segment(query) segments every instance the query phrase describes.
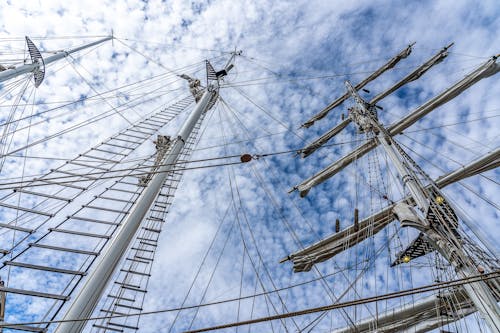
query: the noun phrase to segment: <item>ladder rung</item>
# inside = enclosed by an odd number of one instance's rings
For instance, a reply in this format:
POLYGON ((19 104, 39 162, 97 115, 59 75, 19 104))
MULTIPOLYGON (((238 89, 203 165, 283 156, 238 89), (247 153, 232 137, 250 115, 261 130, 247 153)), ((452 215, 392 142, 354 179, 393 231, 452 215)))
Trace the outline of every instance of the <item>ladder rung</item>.
POLYGON ((69 161, 66 163, 71 164, 86 167, 92 169, 97 169, 106 171, 110 171, 110 169, 108 168, 103 167, 99 166, 95 166, 82 163, 74 161, 69 161))
POLYGON ((168 207, 168 205, 164 204, 166 205, 157 202, 153 205, 156 207, 164 209, 168 207))
POLYGON ((125 154, 117 152, 106 150, 98 148, 91 148, 91 150, 99 151, 102 152, 112 154, 124 156, 127 156, 127 154, 125 154))
POLYGON ((4 264, 19 267, 33 269, 38 270, 47 271, 66 274, 79 275, 86 275, 87 273, 82 271, 78 271, 66 269, 62 269, 53 267, 30 264, 12 261, 5 261, 4 264))
POLYGON ((90 251, 75 249, 49 245, 36 243, 29 243, 31 244, 27 244, 31 247, 35 247, 49 249, 59 251, 75 253, 80 254, 98 256, 99 254, 98 252, 90 251))
POLYGON ((163 222, 165 221, 161 218, 156 217, 152 216, 151 216, 146 219, 156 221, 163 222))
POLYGON ((123 297, 121 296, 108 294, 107 297, 115 299, 123 300, 126 301, 135 302, 135 299, 123 297))
POLYGON ((106 211, 123 214, 127 214, 130 212, 126 211, 113 209, 105 207, 96 206, 90 205, 82 205, 82 207, 93 209, 102 210, 102 211, 106 211))
POLYGON ((124 135, 131 136, 145 140, 149 138, 156 130, 157 129, 152 130, 152 133, 142 130, 137 129, 142 127, 138 125, 137 125, 133 127, 135 128, 130 128, 120 134, 124 135), (141 134, 145 135, 145 137, 136 136, 135 134, 129 134, 128 132, 138 133, 141 134))
POLYGON ((133 203, 133 201, 121 199, 112 197, 102 196, 95 196, 96 200, 97 199, 109 200, 114 201, 128 203, 133 203))
POLYGON ((114 137, 113 140, 117 140, 119 141, 126 142, 138 145, 139 145, 143 142, 138 142, 124 139, 116 137, 114 137))
POLYGON ((2 325, 3 328, 21 331, 32 332, 36 332, 43 333, 47 332, 47 328, 39 327, 24 325, 19 325, 15 324, 10 325, 6 323, 2 325))
POLYGON ((110 321, 109 320, 108 325, 110 325, 124 328, 137 330, 140 328, 138 327, 127 325, 116 323, 114 323, 110 321))
POLYGON ((120 191, 121 192, 135 194, 140 194, 136 191, 132 191, 123 189, 111 188, 105 188, 108 190, 120 191))
POLYGON ((53 217, 53 214, 48 213, 32 209, 18 206, 9 204, 2 202, 0 202, 0 206, 7 208, 18 210, 22 211, 50 217, 53 217))
MULTIPOLYGON (((154 125, 149 124, 149 125, 154 126, 156 127, 153 127, 155 128, 141 125, 137 125, 134 127, 145 128, 143 129, 153 130, 151 131, 155 132, 162 126, 154 125)), ((141 123, 144 124, 145 124, 145 122, 141 123)))
POLYGON ((152 125, 154 124, 150 121, 154 118, 156 118, 160 119, 160 121, 166 122, 172 120, 172 118, 171 117, 167 117, 160 114, 156 114, 150 118, 143 121, 142 123, 148 125, 152 125))
POLYGON ((130 147, 114 144, 109 142, 109 141, 107 142, 103 142, 102 145, 107 145, 120 148, 125 149, 133 150, 135 149, 130 147))
POLYGON ((163 113, 164 116, 168 116, 173 118, 179 115, 180 113, 183 109, 182 108, 176 109, 172 108, 168 108, 171 110, 167 110, 164 112, 163 113))
POLYGON ((144 241, 148 241, 153 242, 156 244, 155 246, 157 245, 158 241, 158 239, 152 239, 145 237, 137 237, 136 239, 144 241))
POLYGON ((135 271, 134 270, 130 270, 120 269, 121 272, 133 274, 137 275, 146 276, 150 277, 152 275, 147 273, 135 271))
POLYGON ((133 247, 130 249, 138 251, 142 251, 152 253, 155 251, 151 250, 143 249, 139 248, 133 247))
POLYGON ((139 139, 144 140, 148 137, 142 137, 130 134, 126 134, 125 132, 123 133, 118 134, 120 135, 130 137, 139 139))
MULTIPOLYGON (((92 155, 84 154, 80 154, 79 156, 88 158, 93 159, 99 160, 112 163, 118 163, 118 161, 110 159, 100 157, 92 155)), ((88 162, 92 162, 94 161, 90 161, 88 162)))
POLYGON ((122 180, 117 181, 117 183, 128 185, 138 186, 138 183, 139 179, 137 178, 136 177, 137 181, 138 182, 130 182, 122 180))
POLYGON ((173 114, 176 115, 180 113, 178 112, 174 112, 175 108, 179 108, 182 110, 188 105, 184 106, 184 104, 178 104, 176 105, 171 105, 166 108, 161 112, 160 113, 160 114, 165 115, 169 115, 173 114))
POLYGON ((99 178, 94 177, 86 175, 83 175, 62 170, 50 170, 54 173, 60 173, 65 174, 70 176, 86 178, 90 180, 98 180, 99 178))
POLYGON ((175 116, 179 114, 179 111, 182 111, 183 109, 179 107, 173 106, 171 106, 169 107, 160 113, 164 116, 175 116))
POLYGON ((159 122, 161 122, 162 125, 171 120, 171 118, 166 118, 159 115, 155 115, 148 120, 143 121, 142 123, 144 124, 153 125, 153 123, 150 121, 156 121, 154 124, 156 124, 159 122))
POLYGON ((179 112, 174 111, 172 107, 169 107, 167 108, 158 114, 164 117, 171 117, 175 116, 179 114, 179 112))
POLYGON ((85 232, 73 230, 65 229, 51 228, 47 229, 50 231, 64 233, 71 234, 88 237, 101 238, 108 239, 112 236, 98 234, 85 232))
POLYGON ((25 295, 39 297, 43 298, 47 298, 61 300, 67 300, 71 297, 67 296, 54 294, 27 290, 20 289, 5 287, 0 287, 0 291, 15 294, 25 295))
POLYGON ((150 258, 139 256, 136 255, 135 258, 143 260, 153 261, 155 259, 151 258, 150 258))
POLYGON ((73 188, 81 190, 86 190, 87 188, 71 184, 68 182, 59 182, 50 180, 40 179, 36 179, 36 181, 37 181, 49 184, 57 185, 59 186, 73 188))
POLYGON ((111 225, 116 226, 120 224, 115 222, 106 221, 95 219, 83 217, 75 216, 67 216, 68 219, 78 220, 90 222, 102 224, 111 225))
MULTIPOLYGON (((138 243, 145 245, 152 246, 152 247, 156 247, 158 245, 155 243, 150 243, 142 240, 138 243)), ((144 239, 142 238, 136 238, 139 239, 144 239)))
POLYGON ((27 194, 39 196, 57 200, 65 201, 70 202, 73 200, 71 199, 65 198, 57 196, 44 193, 31 191, 20 188, 16 188, 18 189, 14 189, 14 192, 19 192, 27 194))
POLYGON ((4 223, 0 223, 0 227, 1 227, 18 231, 29 233, 33 233, 34 231, 33 229, 25 228, 14 225, 4 223))
POLYGON ((94 324, 91 326, 98 328, 100 328, 106 330, 118 332, 124 332, 124 330, 120 329, 107 326, 100 325, 96 324, 94 324))
POLYGON ((106 313, 108 313, 112 315, 120 315, 120 316, 124 315, 128 315, 128 314, 120 312, 114 311, 103 309, 102 309, 99 311, 106 313))
POLYGON ((130 290, 138 292, 147 293, 147 291, 143 289, 139 286, 129 284, 115 281, 114 283, 120 285, 121 287, 121 288, 130 290))
POLYGON ((123 304, 117 303, 115 303, 115 306, 118 307, 128 308, 129 309, 141 311, 144 310, 140 307, 137 307, 123 304))
POLYGON ((151 262, 149 261, 145 261, 140 259, 134 258, 127 258, 124 260, 131 261, 145 264, 149 264, 151 262))
POLYGON ((161 233, 161 230, 160 229, 156 229, 145 227, 141 228, 143 229, 150 232, 157 233, 161 233))
MULTIPOLYGON (((134 129, 128 129, 127 131, 131 132, 138 133, 150 136, 151 135, 155 132, 149 133, 147 133, 147 132, 134 129)), ((141 126, 137 126, 135 127, 139 127, 141 126)))

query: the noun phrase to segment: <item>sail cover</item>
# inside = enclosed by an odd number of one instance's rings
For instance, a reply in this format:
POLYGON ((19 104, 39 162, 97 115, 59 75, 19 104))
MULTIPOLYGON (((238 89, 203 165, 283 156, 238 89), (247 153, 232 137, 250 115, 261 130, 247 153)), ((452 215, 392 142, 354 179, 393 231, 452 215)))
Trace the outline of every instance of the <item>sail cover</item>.
MULTIPOLYGON (((394 67, 398 62, 407 57, 411 54, 413 43, 403 50, 398 54, 377 70, 374 72, 364 80, 356 85, 354 88, 358 90, 365 86, 367 84, 375 79, 386 71, 394 67)), ((319 120, 323 118, 333 109, 341 104, 349 98, 349 94, 345 92, 345 94, 334 101, 325 108, 310 119, 301 126, 307 128, 313 125, 315 121, 319 120)))
MULTIPOLYGON (((309 271, 315 264, 329 259, 341 252, 359 243, 382 230, 387 225, 395 219, 392 210, 397 203, 388 206, 375 214, 360 221, 358 227, 358 232, 353 225, 318 242, 290 255, 282 260, 282 263, 290 259, 293 263, 294 272, 300 272, 309 271)), ((457 169, 440 177, 436 181, 436 185, 441 188, 464 179, 495 168, 500 165, 500 148, 497 149, 471 162, 465 166, 457 169)), ((408 197, 401 201, 414 206, 414 202, 408 197)))
MULTIPOLYGON (((374 105, 378 102, 406 84, 416 80, 424 74, 433 66, 443 61, 448 56, 448 49, 454 44, 450 44, 444 48, 416 69, 407 75, 388 89, 374 97, 373 99, 369 101, 369 104, 374 105)), ((348 118, 324 134, 319 138, 301 150, 302 157, 304 158, 310 155, 320 147, 344 129, 352 120, 348 118)))
MULTIPOLYGON (((451 100, 482 79, 493 75, 500 71, 500 66, 497 62, 497 57, 495 56, 448 89, 420 106, 408 115, 392 125, 388 127, 389 133, 393 136, 400 133, 412 125, 420 119, 435 109, 451 100)), ((352 162, 364 155, 377 146, 376 140, 372 139, 357 148, 352 152, 306 180, 294 187, 301 193, 301 196, 305 196, 311 188, 325 181, 340 171, 352 162)))

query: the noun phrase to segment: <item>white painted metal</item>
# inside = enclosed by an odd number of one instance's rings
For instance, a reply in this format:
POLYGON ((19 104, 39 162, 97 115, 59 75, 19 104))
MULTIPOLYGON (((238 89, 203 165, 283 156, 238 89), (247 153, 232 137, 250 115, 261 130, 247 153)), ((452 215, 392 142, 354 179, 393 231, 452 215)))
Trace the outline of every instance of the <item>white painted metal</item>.
MULTIPOLYGON (((147 186, 132 208, 129 215, 120 228, 105 253, 103 253, 95 267, 64 317, 63 320, 74 320, 87 318, 91 315, 103 293, 113 273, 128 247, 133 237, 140 226, 143 219, 154 201, 167 177, 168 173, 174 166, 185 143, 200 117, 208 109, 211 99, 216 98, 217 92, 208 87, 204 92, 193 111, 185 121, 180 130, 174 143, 172 143, 171 149, 162 161, 162 165, 156 174, 152 177, 147 186)), ((86 321, 67 321, 59 324, 54 333, 80 333, 86 325, 86 321)))
MULTIPOLYGON (((368 104, 374 105, 406 84, 416 80, 424 74, 433 66, 441 62, 448 54, 448 49, 454 44, 450 44, 444 48, 439 52, 419 67, 410 73, 398 82, 383 92, 379 94, 370 100, 368 104)), ((347 118, 330 130, 300 151, 303 158, 304 158, 310 155, 320 147, 343 130, 353 120, 347 118)))
POLYGON ((414 176, 408 169, 400 159, 398 155, 393 146, 388 144, 388 142, 384 138, 384 136, 381 132, 378 137, 380 143, 396 168, 397 169, 403 183, 403 185, 407 186, 410 192, 412 197, 415 201, 418 207, 425 213, 427 211, 429 204, 427 199, 421 189, 422 188, 417 182, 414 176))
MULTIPOLYGON (((476 310, 462 289, 456 289, 451 292, 446 292, 438 296, 432 295, 387 311, 386 313, 378 315, 376 318, 369 318, 361 321, 356 324, 356 333, 382 332, 386 333, 407 332, 405 333, 426 332, 442 326, 475 312, 476 310), (453 303, 453 308, 446 307, 447 303, 453 303)), ((353 331, 351 326, 335 330, 330 333, 349 333, 353 331)))
MULTIPOLYGON (((413 205, 414 203, 411 197, 406 197, 395 204, 390 205, 374 214, 359 221, 358 230, 352 225, 313 244, 282 259, 282 263, 288 260, 293 260, 295 271, 307 271, 315 264, 329 259, 363 241, 370 236, 375 234, 384 229, 388 224, 394 220, 393 210, 396 204, 405 202, 413 205)), ((486 171, 498 166, 500 162, 500 148, 499 148, 449 173, 443 175, 435 180, 436 186, 442 188, 459 181, 486 171)), ((495 253, 494 247, 488 244, 479 234, 476 230, 476 234, 491 253, 495 253)), ((476 229, 474 225, 467 224, 472 230, 476 229)))
MULTIPOLYGON (((470 73, 452 86, 428 101, 397 122, 388 127, 389 133, 393 136, 400 133, 412 125, 417 121, 432 111, 456 97, 473 85, 483 79, 496 74, 500 71, 500 64, 497 63, 497 57, 495 56, 470 73)), ((306 195, 312 187, 316 186, 335 175, 347 166, 367 153, 377 146, 376 140, 371 140, 360 146, 349 154, 297 185, 290 191, 298 190, 302 197, 306 195)))
MULTIPOLYGON (((367 84, 375 79, 386 71, 392 68, 400 61, 408 57, 412 51, 412 48, 415 43, 412 43, 381 67, 355 86, 355 90, 359 90, 367 84)), ((334 101, 321 111, 315 115, 301 126, 307 128, 313 125, 315 121, 319 120, 325 117, 331 110, 339 105, 349 98, 348 92, 334 101)))
MULTIPOLYGON (((370 123, 372 128, 378 133, 377 138, 380 143, 395 166, 403 182, 408 188, 412 197, 421 211, 426 217, 429 208, 429 204, 424 187, 416 181, 415 174, 404 161, 409 163, 408 158, 405 159, 393 146, 397 144, 391 137, 389 131, 382 127, 376 118, 371 116, 366 104, 348 82, 346 82, 347 87, 351 95, 356 101, 359 112, 357 112, 361 126, 365 126, 366 123, 370 123)), ((458 242, 451 241, 455 238, 449 231, 444 235, 431 226, 429 222, 422 219, 416 219, 418 229, 426 234, 434 247, 447 259, 449 263, 455 267, 458 274, 461 278, 470 278, 478 275, 478 270, 474 263, 469 259, 462 249, 458 242)), ((466 284, 463 287, 485 321, 488 325, 492 332, 500 332, 500 308, 491 291, 484 281, 480 281, 466 284)))
MULTIPOLYGON (((97 41, 83 45, 79 47, 66 51, 62 51, 43 59, 46 66, 47 65, 70 55, 71 54, 93 46, 100 44, 113 38, 112 36, 108 36, 97 41)), ((0 72, 0 82, 2 82, 20 75, 32 72, 38 68, 41 64, 35 63, 31 64, 25 64, 17 68, 7 70, 0 72)))

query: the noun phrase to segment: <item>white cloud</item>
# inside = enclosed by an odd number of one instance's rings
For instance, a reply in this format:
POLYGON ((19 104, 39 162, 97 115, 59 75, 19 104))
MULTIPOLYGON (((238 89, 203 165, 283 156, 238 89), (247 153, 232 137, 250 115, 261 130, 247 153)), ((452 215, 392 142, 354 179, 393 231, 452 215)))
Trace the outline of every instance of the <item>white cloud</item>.
MULTIPOLYGON (((221 95, 235 113, 219 106, 213 117, 207 116, 201 147, 220 146, 214 149, 196 151, 193 158, 249 153, 256 154, 296 149, 331 127, 345 109, 335 111, 308 130, 297 130, 302 123, 343 92, 345 78, 356 82, 412 41, 417 42, 412 55, 368 87, 372 96, 385 88, 451 41, 455 42, 449 58, 407 88, 403 94, 394 94, 382 102, 381 118, 389 124, 444 89, 497 52, 498 10, 495 1, 473 1, 412 3, 353 1, 344 3, 323 1, 254 1, 247 3, 232 1, 90 1, 84 5, 71 1, 38 1, 8 1, 0 6, 0 37, 40 37, 107 35, 113 29, 115 36, 131 47, 148 56, 149 60, 118 41, 107 43, 79 59, 74 66, 93 85, 91 89, 69 65, 48 66, 46 81, 36 92, 36 97, 48 102, 73 100, 119 87, 212 57, 237 48, 244 52, 226 81, 245 85, 240 88, 261 110, 232 88, 221 89, 221 95), (285 133, 223 148, 224 140, 241 141, 285 131, 285 133), (350 75, 324 79, 301 80, 336 73, 350 75), (267 81, 249 81, 268 77, 267 81)), ((358 144, 353 143, 321 150, 303 161, 288 155, 279 155, 233 168, 250 230, 241 210, 238 215, 251 259, 260 267, 258 249, 277 288, 312 279, 316 274, 292 274, 290 264, 277 265, 278 260, 300 247, 297 241, 307 245, 332 232, 337 215, 345 228, 352 223, 352 210, 357 205, 363 217, 370 213, 368 179, 380 186, 375 170, 368 174, 369 159, 365 159, 311 191, 306 200, 285 193, 289 188, 340 157, 358 144), (255 177, 254 169, 262 178, 255 177)), ((227 167, 187 171, 168 215, 144 308, 150 310, 179 306, 222 217, 231 200, 227 167)), ((484 80, 456 99, 427 116, 411 129, 441 126, 477 118, 482 120, 424 132, 407 133, 414 140, 436 148, 442 156, 409 139, 401 138, 402 142, 448 171, 460 166, 444 156, 463 164, 480 154, 497 147, 499 118, 485 118, 498 114, 500 86, 494 76, 484 80)), ((217 239, 187 304, 199 302, 231 224, 234 228, 205 300, 238 297, 243 247, 235 213, 231 210, 221 236, 217 239)), ((115 115, 31 148, 26 155, 71 158, 128 125, 120 116, 115 115)), ((84 103, 47 114, 51 119, 30 129, 29 138, 31 142, 109 110, 110 104, 89 100, 84 103)), ((323 274, 337 273, 326 280, 338 295, 347 284, 339 270, 384 244, 385 236, 380 234, 338 258, 336 266, 330 261, 317 266, 323 274)), ((462 207, 479 211, 477 226, 487 226, 493 241, 498 234, 498 211, 460 186, 453 186, 445 191, 462 207)), ((290 311, 329 303, 321 284, 314 283, 280 293, 290 311)), ((237 320, 237 302, 225 307, 201 309, 194 327, 208 326, 237 320)), ((388 250, 376 262, 376 272, 389 282, 388 291, 396 287, 409 273, 407 268, 387 269, 388 250)), ((498 205, 498 185, 483 178, 475 177, 465 183, 475 191, 498 205)), ((33 39, 44 50, 66 49, 97 38, 33 39)), ((144 83, 135 90, 119 89, 132 99, 156 88, 174 89, 184 86, 179 82, 166 86, 174 79, 166 77, 154 84, 144 83)), ((141 331, 165 331, 173 319, 173 314, 143 317, 141 321, 141 331)), ((152 102, 122 112, 132 122, 178 94, 174 92, 152 102)), ((245 256, 243 296, 262 291, 247 257, 245 256)), ((25 175, 37 174, 59 165, 60 161, 27 159, 25 175)), ((375 294, 374 265, 358 285, 364 296, 375 294)), ((8 161, 0 177, 20 176, 20 158, 8 161)), ((255 300, 254 317, 268 315, 266 300, 260 296, 255 300)), ((188 328, 193 311, 184 311, 173 331, 188 328)), ((15 136, 12 148, 25 145, 28 134, 26 129, 15 136)), ((412 155, 423 163, 423 168, 434 177, 443 173, 426 161, 412 155)), ((416 274, 414 269, 413 286, 432 283, 428 276, 416 274)), ((252 302, 241 303, 240 319, 249 319, 252 302)), ((260 276, 267 291, 275 288, 261 266, 260 276)), ((24 320, 18 312, 25 302, 19 301, 17 311, 7 308, 13 320, 24 320)), ((350 131, 338 137, 337 143, 359 139, 350 131)), ((203 77, 203 63, 184 71, 203 77)), ((317 331, 330 329, 329 315, 316 327, 317 331)), ((344 325, 339 312, 331 312, 335 327, 344 325)), ((163 133, 173 135, 181 121, 177 119, 174 125, 164 129, 163 133)), ((279 313, 283 311, 280 299, 274 294, 270 296, 279 313)), ((295 319, 302 327, 314 319, 313 315, 295 319)), ((23 50, 23 40, 2 43, 23 50)), ((29 315, 39 314, 43 307, 34 304, 29 315)), ((498 172, 492 170, 487 176, 498 182, 498 172)), ((125 101, 121 99, 108 99, 116 107, 125 101)), ((409 289, 413 285, 406 279, 399 285, 409 289)), ((212 62, 219 68, 227 55, 212 62)), ((401 245, 392 243, 392 256, 401 245)), ((343 300, 358 297, 351 291, 343 300)), ((286 319, 287 328, 294 330, 294 324, 286 319)), ((394 198, 400 194, 391 182, 394 198)), ((1 107, 0 119, 9 109, 1 107)), ((35 112, 54 105, 35 107, 35 112)), ((357 271, 344 273, 352 279, 357 271)), ((259 328, 268 331, 271 327, 267 324, 259 328)), ((19 275, 20 282, 30 278, 19 275)), ((29 125, 25 120, 18 128, 29 125)), ((358 318, 367 315, 360 310, 358 318)), ((0 60, 13 56, 4 54, 0 60)))

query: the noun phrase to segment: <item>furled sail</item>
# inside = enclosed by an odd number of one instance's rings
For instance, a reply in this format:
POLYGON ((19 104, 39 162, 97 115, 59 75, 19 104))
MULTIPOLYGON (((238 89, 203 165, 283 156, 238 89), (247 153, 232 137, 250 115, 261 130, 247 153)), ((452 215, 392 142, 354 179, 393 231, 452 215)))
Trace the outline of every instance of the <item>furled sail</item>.
MULTIPOLYGON (((420 119, 435 109, 451 100, 482 79, 486 78, 495 74, 500 70, 500 66, 497 62, 497 56, 494 56, 486 62, 451 87, 422 105, 400 120, 388 127, 389 134, 393 136, 402 132, 420 119)), ((305 180, 292 189, 298 190, 302 196, 305 196, 311 188, 325 181, 340 171, 354 161, 367 153, 377 146, 376 140, 372 139, 357 148, 353 151, 316 174, 305 180)))
MULTIPOLYGON (((411 54, 413 43, 408 46, 385 64, 361 82, 356 85, 354 89, 359 90, 367 84, 375 79, 386 71, 394 67, 398 62, 407 57, 411 54)), ((301 126, 307 128, 313 125, 315 121, 319 120, 323 118, 333 109, 341 104, 348 99, 349 95, 348 92, 334 101, 325 108, 310 119, 301 126)))
MULTIPOLYGON (((356 245, 371 236, 377 233, 395 219, 395 215, 391 212, 397 203, 391 205, 380 211, 364 219, 359 222, 357 232, 353 225, 318 242, 300 251, 294 253, 283 259, 282 262, 289 260, 293 261, 295 272, 309 271, 315 264, 329 259, 343 251, 356 245)), ((436 185, 441 188, 464 179, 495 168, 500 164, 500 148, 497 149, 475 160, 463 167, 457 169, 440 177, 436 181, 436 185)), ((410 204, 414 204, 410 198, 405 198, 400 202, 405 202, 410 204)))
MULTIPOLYGON (((444 60, 448 54, 448 49, 454 44, 449 44, 419 67, 407 75, 388 89, 374 97, 368 104, 374 105, 378 102, 406 84, 416 80, 424 74, 433 66, 444 60)), ((348 118, 337 125, 300 151, 303 158, 307 157, 332 138, 343 130, 352 120, 348 118)))
MULTIPOLYGON (((393 309, 385 314, 378 316, 376 320, 371 318, 364 319, 355 325, 358 333, 369 332, 373 332, 376 326, 379 332, 427 332, 433 329, 440 327, 464 317, 476 311, 474 306, 462 288, 458 288, 452 291, 444 293, 440 295, 432 295, 411 303, 402 305, 401 307, 393 309)), ((352 327, 347 327, 335 330, 331 333, 345 333, 352 332, 352 327)))

